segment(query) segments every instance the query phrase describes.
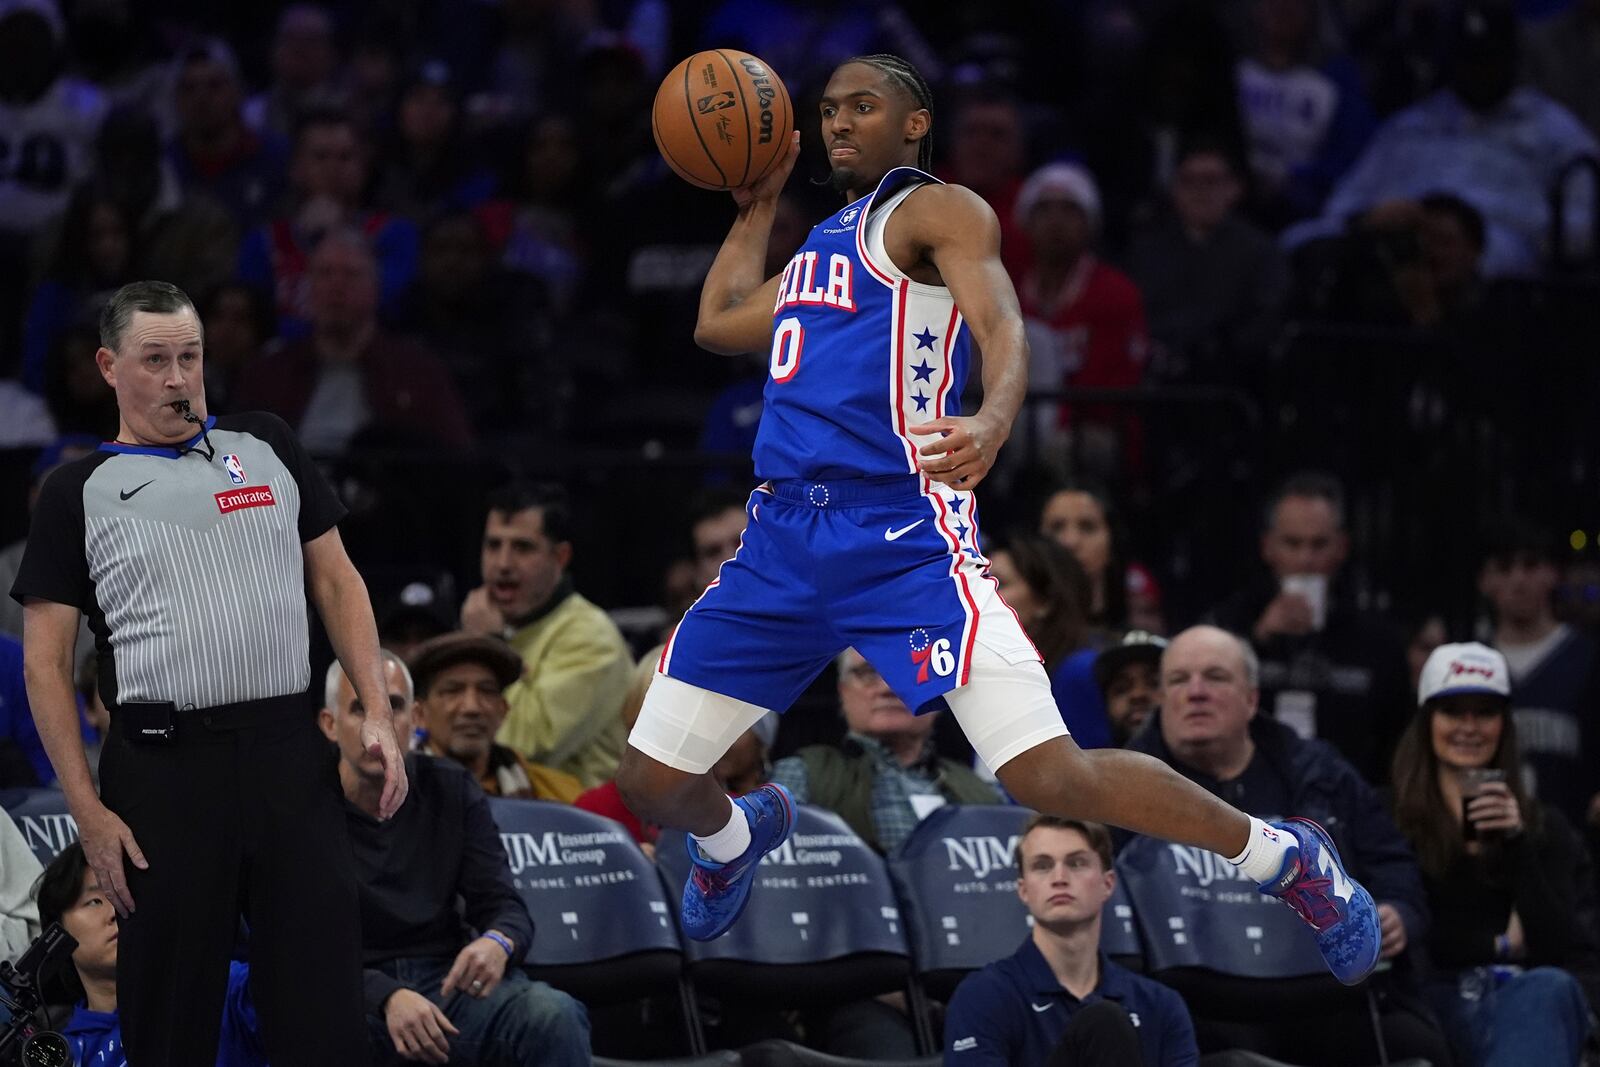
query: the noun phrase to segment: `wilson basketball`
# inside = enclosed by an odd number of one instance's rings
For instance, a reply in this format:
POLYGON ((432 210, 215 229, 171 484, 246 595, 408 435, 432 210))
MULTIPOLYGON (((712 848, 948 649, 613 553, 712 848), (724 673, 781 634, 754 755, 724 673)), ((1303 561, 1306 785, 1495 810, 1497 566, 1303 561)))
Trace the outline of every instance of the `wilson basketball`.
POLYGON ((763 177, 787 152, 794 120, 791 100, 783 83, 762 60, 740 50, 719 49, 697 52, 674 68, 663 81, 654 100, 652 126, 656 144, 666 162, 681 177, 700 188, 725 190, 747 185, 763 177))

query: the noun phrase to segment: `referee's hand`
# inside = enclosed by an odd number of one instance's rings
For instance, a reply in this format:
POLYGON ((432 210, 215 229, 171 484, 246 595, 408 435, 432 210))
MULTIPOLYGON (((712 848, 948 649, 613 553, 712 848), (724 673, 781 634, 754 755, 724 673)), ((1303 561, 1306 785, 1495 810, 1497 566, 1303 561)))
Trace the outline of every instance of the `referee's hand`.
POLYGON ((361 741, 368 754, 380 758, 384 766, 384 787, 380 798, 378 816, 379 820, 387 820, 400 808, 408 792, 408 781, 401 752, 397 743, 392 717, 386 715, 379 717, 368 715, 361 728, 361 741))
POLYGON ((148 864, 130 829, 123 820, 103 804, 97 804, 95 810, 77 819, 81 844, 88 864, 95 874, 100 892, 110 900, 120 917, 125 917, 135 910, 125 873, 123 853, 140 869, 148 869, 148 864))

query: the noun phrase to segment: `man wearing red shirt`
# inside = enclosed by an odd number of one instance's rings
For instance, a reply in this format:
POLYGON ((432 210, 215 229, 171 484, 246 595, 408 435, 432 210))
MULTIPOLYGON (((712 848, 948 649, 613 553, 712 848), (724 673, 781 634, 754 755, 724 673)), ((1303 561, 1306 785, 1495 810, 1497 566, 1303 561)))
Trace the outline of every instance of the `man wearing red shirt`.
MULTIPOLYGON (((1100 224, 1100 194, 1090 173, 1077 164, 1053 163, 1034 171, 1019 190, 1014 214, 1029 244, 1030 266, 1015 279, 1030 345, 1030 389, 1095 388, 1133 388, 1141 381, 1148 344, 1143 302, 1135 285, 1125 274, 1095 257, 1091 246, 1100 224)), ((1128 459, 1137 451, 1137 425, 1129 416, 1110 405, 1083 405, 1074 409, 1064 404, 1055 411, 1037 409, 1035 418, 1041 441, 1054 446, 1069 426, 1074 430, 1073 452, 1096 468, 1108 465, 1120 448, 1128 459)))

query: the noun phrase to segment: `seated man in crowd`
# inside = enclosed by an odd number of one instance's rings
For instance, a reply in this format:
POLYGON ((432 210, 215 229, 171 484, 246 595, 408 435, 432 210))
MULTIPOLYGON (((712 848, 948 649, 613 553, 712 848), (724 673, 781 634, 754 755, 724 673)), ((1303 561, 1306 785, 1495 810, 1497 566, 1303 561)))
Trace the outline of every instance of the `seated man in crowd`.
POLYGON ((421 749, 431 755, 453 758, 467 768, 488 795, 572 802, 583 790, 573 775, 531 762, 516 751, 494 740, 509 711, 504 691, 522 676, 523 660, 499 639, 457 631, 424 641, 413 650, 408 662, 416 688, 415 721, 425 739, 421 749))
POLYGON ((604 611, 577 592, 567 571, 573 552, 567 496, 559 487, 511 484, 490 494, 481 551, 482 585, 468 594, 460 612, 463 631, 505 639, 526 665, 522 676, 505 690, 510 712, 497 738, 530 759, 574 775, 589 789, 613 776, 626 741, 620 710, 632 676, 633 660, 621 632, 604 611))
POLYGON ((1094 677, 1103 695, 1113 743, 1118 746, 1126 746, 1160 708, 1161 692, 1159 669, 1161 656, 1168 643, 1166 639, 1142 630, 1131 630, 1118 643, 1098 653, 1093 666, 1094 677))
POLYGON ((1249 639, 1259 660, 1261 704, 1266 715, 1290 727, 1302 738, 1316 737, 1331 743, 1372 785, 1384 785, 1395 743, 1410 717, 1410 695, 1404 637, 1384 619, 1356 608, 1352 593, 1338 581, 1350 548, 1342 487, 1333 477, 1313 471, 1292 475, 1267 503, 1259 549, 1265 572, 1214 611, 1210 622, 1249 639))
MULTIPOLYGON (((66 984, 78 986, 83 995, 62 1032, 72 1050, 73 1064, 89 1067, 127 1067, 118 1017, 117 960, 118 916, 110 901, 103 893, 78 841, 63 849, 39 877, 35 890, 41 924, 46 930, 57 921, 78 943, 72 954, 73 971, 66 984)), ((218 1067, 266 1067, 267 1062, 248 985, 249 971, 247 964, 235 960, 230 966, 217 1059, 218 1067)))
POLYGON ((1048 1064, 1052 1067, 1114 1067, 1142 1062, 1147 1067, 1188 1067, 1199 1062, 1194 1028, 1182 999, 1175 991, 1113 963, 1100 950, 1101 916, 1116 884, 1110 835, 1104 826, 1042 814, 1031 817, 1017 843, 1018 894, 1033 920, 1032 931, 1017 952, 968 976, 952 996, 945 1021, 945 1062, 954 1065, 1048 1064))
MULTIPOLYGON (((1315 821, 1330 833, 1350 873, 1370 890, 1376 903, 1382 936, 1380 959, 1401 961, 1382 1001, 1382 1029, 1390 1054, 1398 1059, 1417 1055, 1437 1063, 1449 1062, 1444 1039, 1415 988, 1406 948, 1426 936, 1426 899, 1417 862, 1378 794, 1337 751, 1322 741, 1302 739, 1288 727, 1258 712, 1260 668, 1249 645, 1236 635, 1211 626, 1195 626, 1173 637, 1161 658, 1162 701, 1155 728, 1143 731, 1128 747, 1163 760, 1186 777, 1250 814, 1269 819, 1290 811, 1315 821)), ((1372 1032, 1329 1024, 1315 1030, 1319 1062, 1352 1063, 1371 1055, 1372 1032)), ((1272 1022, 1262 1022, 1258 1033, 1231 1035, 1236 1042, 1256 1039, 1271 1046, 1280 1038, 1272 1022)), ((1305 1039, 1305 1019, 1294 1020, 1296 1038, 1305 1039)), ((1272 1046, 1256 1050, 1276 1055, 1272 1046)))
MULTIPOLYGON (((487 800, 466 769, 450 759, 408 757, 409 796, 394 818, 381 823, 376 815, 383 782, 381 763, 361 745, 360 733, 365 711, 337 661, 330 666, 319 720, 325 734, 338 745, 348 824, 360 888, 367 1007, 377 1063, 393 1063, 398 1059, 470 1065, 589 1064, 589 1026, 585 1009, 567 995, 528 978, 520 968, 534 936, 533 921, 515 890, 487 800)), ((410 736, 413 686, 405 665, 393 653, 384 652, 385 676, 398 736, 410 736)))
POLYGON ((993 804, 1002 801, 997 789, 966 766, 936 754, 932 736, 937 712, 914 715, 872 665, 853 649, 847 649, 838 658, 839 698, 848 733, 839 746, 810 745, 776 763, 770 780, 788 788, 795 802, 816 805, 837 813, 871 848, 889 853, 907 837, 923 817, 944 804, 993 804))

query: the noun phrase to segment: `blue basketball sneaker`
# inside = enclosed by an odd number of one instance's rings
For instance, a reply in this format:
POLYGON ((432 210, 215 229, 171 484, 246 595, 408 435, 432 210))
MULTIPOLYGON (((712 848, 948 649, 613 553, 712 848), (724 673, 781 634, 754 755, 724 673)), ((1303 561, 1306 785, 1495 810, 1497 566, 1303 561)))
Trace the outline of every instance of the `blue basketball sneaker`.
POLYGON ((788 839, 795 823, 793 802, 787 788, 776 784, 768 784, 734 800, 735 804, 744 812, 750 824, 751 843, 741 855, 724 864, 705 859, 692 836, 685 836, 692 867, 683 893, 680 919, 684 933, 691 938, 703 941, 713 940, 727 931, 739 917, 747 902, 761 857, 780 846, 788 839))
POLYGON ((1373 971, 1379 959, 1381 936, 1376 907, 1369 892, 1346 873, 1332 839, 1320 825, 1308 819, 1294 818, 1270 825, 1293 836, 1299 847, 1290 853, 1278 878, 1260 887, 1262 893, 1283 900, 1314 929, 1318 946, 1333 975, 1345 985, 1357 985, 1373 971))

